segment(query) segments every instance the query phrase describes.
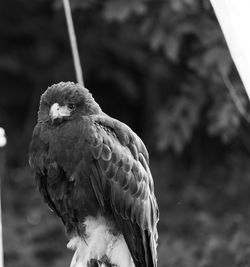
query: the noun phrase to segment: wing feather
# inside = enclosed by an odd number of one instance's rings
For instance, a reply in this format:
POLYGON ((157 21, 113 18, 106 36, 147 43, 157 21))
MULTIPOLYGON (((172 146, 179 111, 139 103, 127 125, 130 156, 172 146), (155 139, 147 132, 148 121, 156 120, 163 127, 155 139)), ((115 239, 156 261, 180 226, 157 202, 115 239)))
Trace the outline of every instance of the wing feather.
POLYGON ((95 138, 101 138, 97 141, 93 139, 93 135, 89 142, 89 147, 94 160, 92 164, 97 168, 93 173, 91 179, 104 181, 109 184, 110 191, 102 189, 97 181, 92 182, 96 196, 99 200, 102 207, 103 205, 103 194, 109 202, 119 226, 123 233, 128 246, 137 267, 141 266, 152 267, 156 267, 156 257, 157 235, 156 225, 158 221, 158 209, 153 190, 153 180, 148 165, 148 153, 143 143, 139 138, 128 126, 110 118, 104 116, 95 118, 95 138), (96 171, 100 168, 100 172, 96 171))

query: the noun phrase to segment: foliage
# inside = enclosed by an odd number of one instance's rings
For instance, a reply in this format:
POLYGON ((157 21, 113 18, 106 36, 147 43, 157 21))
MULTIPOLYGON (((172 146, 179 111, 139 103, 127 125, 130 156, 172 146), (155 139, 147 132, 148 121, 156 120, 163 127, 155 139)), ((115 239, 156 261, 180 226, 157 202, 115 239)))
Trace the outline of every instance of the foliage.
MULTIPOLYGON (((161 213, 159 225, 159 267, 219 267, 223 266, 236 267, 249 266, 250 233, 248 204, 250 200, 249 193, 250 186, 248 157, 242 157, 240 161, 235 155, 231 154, 226 157, 223 167, 219 162, 213 168, 209 166, 205 167, 201 176, 197 180, 195 167, 190 171, 187 166, 180 169, 177 161, 173 162, 165 159, 151 161, 153 177, 158 177, 155 190, 158 198, 161 213), (186 177, 180 181, 176 181, 176 177, 186 177), (215 184, 212 178, 217 179, 215 184), (193 182, 195 176, 197 181, 193 182)), ((30 171, 28 167, 15 169, 6 173, 4 187, 8 194, 4 194, 3 205, 4 214, 3 218, 5 259, 6 267, 17 266, 23 267, 62 266, 68 267, 73 253, 66 250, 67 241, 61 223, 56 216, 49 211, 42 201, 32 182, 30 171)))
MULTIPOLYGON (((152 115, 155 122, 157 141, 156 147, 161 151, 171 148, 177 152, 182 152, 186 144, 192 140, 194 131, 198 125, 203 125, 208 135, 221 137, 222 142, 228 142, 236 136, 241 124, 240 115, 233 102, 223 81, 223 76, 235 75, 235 70, 233 64, 217 22, 208 1, 181 0, 177 1, 156 1, 134 0, 129 1, 121 0, 117 1, 109 0, 102 5, 100 13, 102 18, 112 25, 119 23, 118 43, 121 39, 124 43, 137 40, 133 44, 146 46, 160 56, 155 56, 146 67, 140 64, 138 67, 146 77, 146 87, 154 88, 155 92, 163 90, 158 83, 162 80, 167 84, 174 84, 174 88, 165 87, 164 97, 159 93, 159 99, 156 103, 157 107, 152 115), (164 62, 158 74, 159 62, 164 56, 164 62), (132 26, 134 30, 127 35, 127 29, 132 26), (167 72, 176 73, 171 77, 167 77, 167 72), (194 99, 190 99, 190 95, 195 95, 194 99)), ((74 9, 80 8, 91 10, 97 5, 98 1, 89 1, 89 5, 82 7, 82 0, 74 0, 74 9)), ((243 95, 243 104, 246 99, 242 86, 234 86, 237 94, 243 95)), ((116 72, 112 72, 110 79, 115 79, 116 72)), ((122 50, 118 50, 116 56, 121 57, 122 50)), ((140 59, 147 64, 145 54, 140 59)), ((137 54, 133 53, 131 60, 135 60, 137 54)), ((231 78, 238 84, 239 78, 231 78)), ((127 91, 132 87, 129 81, 127 91)), ((123 77, 124 83, 129 78, 123 77)), ((129 46, 126 52, 130 54, 129 46)), ((134 90, 139 86, 134 85, 134 90)))

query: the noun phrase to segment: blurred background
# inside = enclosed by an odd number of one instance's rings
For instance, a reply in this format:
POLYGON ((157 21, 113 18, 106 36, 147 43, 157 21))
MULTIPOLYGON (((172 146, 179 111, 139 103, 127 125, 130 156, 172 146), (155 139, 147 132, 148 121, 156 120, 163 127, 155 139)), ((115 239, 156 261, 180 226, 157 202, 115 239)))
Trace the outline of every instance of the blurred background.
MULTIPOLYGON (((106 113, 128 124, 144 141, 150 153, 150 165, 155 182, 155 189, 160 208, 159 237, 159 267, 241 267, 250 266, 250 170, 249 157, 250 153, 249 124, 239 113, 222 78, 222 74, 232 81, 236 96, 245 110, 249 110, 248 101, 230 56, 216 18, 208 0, 72 0, 71 2, 86 86, 106 113)), ((7 146, 0 149, 5 267, 40 267, 44 266, 63 267, 69 266, 72 253, 66 249, 67 241, 61 223, 42 201, 35 187, 28 165, 28 147, 36 120, 40 95, 49 86, 60 81, 75 80, 74 71, 64 14, 61 0, 18 0, 0 2, 0 126, 5 129, 8 140, 7 146)))

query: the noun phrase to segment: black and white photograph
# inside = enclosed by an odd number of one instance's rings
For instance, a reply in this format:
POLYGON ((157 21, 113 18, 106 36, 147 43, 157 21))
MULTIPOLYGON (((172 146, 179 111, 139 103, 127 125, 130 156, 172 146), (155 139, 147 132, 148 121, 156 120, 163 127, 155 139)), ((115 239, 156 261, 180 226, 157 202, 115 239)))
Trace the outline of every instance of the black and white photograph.
POLYGON ((250 14, 250 0, 0 0, 0 267, 208 267, 250 267, 250 14))

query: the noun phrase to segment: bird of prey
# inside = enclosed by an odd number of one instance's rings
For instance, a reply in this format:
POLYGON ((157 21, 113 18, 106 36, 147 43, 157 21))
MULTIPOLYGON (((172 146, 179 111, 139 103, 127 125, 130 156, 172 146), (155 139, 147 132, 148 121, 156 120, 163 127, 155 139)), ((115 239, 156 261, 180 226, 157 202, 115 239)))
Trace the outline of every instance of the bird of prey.
POLYGON ((159 216, 158 207, 154 193, 154 185, 149 166, 149 156, 144 144, 138 136, 125 124, 105 114, 87 89, 80 85, 72 82, 61 82, 48 88, 41 97, 37 124, 34 129, 30 147, 29 158, 31 167, 40 192, 48 206, 59 216, 65 226, 69 239, 68 247, 75 250, 70 267, 101 266, 132 267, 157 267, 157 224, 159 216))

